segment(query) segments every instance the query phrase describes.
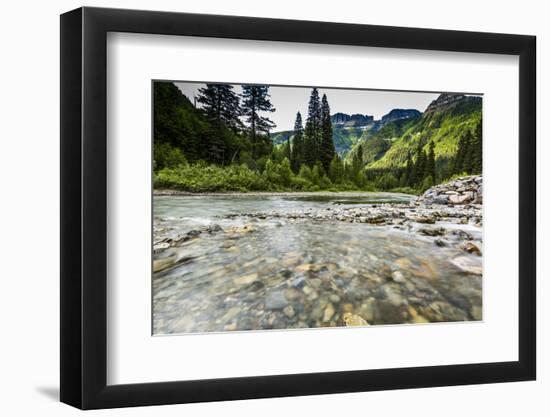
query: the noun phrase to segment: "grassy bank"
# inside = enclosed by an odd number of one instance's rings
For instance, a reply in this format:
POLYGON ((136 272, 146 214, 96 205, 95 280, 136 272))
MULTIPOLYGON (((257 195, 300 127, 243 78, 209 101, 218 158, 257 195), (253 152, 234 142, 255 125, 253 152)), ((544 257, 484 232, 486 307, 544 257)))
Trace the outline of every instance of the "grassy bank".
POLYGON ((169 189, 196 193, 217 192, 249 192, 266 191, 270 192, 323 191, 388 191, 412 194, 420 194, 422 190, 418 190, 407 187, 392 187, 392 183, 388 184, 378 181, 371 182, 366 180, 359 184, 344 179, 332 181, 328 175, 319 171, 317 167, 310 169, 306 167, 300 170, 299 174, 294 174, 290 168, 289 164, 284 161, 279 164, 269 162, 263 172, 253 170, 244 165, 218 166, 201 163, 191 164, 183 163, 175 167, 162 169, 154 173, 154 189, 169 189))

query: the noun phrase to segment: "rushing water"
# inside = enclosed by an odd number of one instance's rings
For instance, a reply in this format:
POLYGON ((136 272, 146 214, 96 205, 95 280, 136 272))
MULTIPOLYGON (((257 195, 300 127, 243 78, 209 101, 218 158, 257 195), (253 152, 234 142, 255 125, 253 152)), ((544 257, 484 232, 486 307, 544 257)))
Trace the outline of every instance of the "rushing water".
MULTIPOLYGON (((204 231, 178 246, 154 250, 154 261, 177 259, 173 266, 157 271, 153 277, 153 329, 155 334, 342 326, 347 323, 364 325, 473 320, 481 320, 481 276, 464 273, 449 261, 456 256, 470 256, 456 246, 438 247, 433 238, 392 227, 327 220, 321 221, 280 217, 250 218, 244 214, 270 211, 323 210, 330 207, 346 207, 384 202, 407 203, 411 196, 385 193, 370 193, 360 197, 347 195, 269 196, 155 196, 154 201, 155 243, 166 237, 178 237, 194 230, 204 231)), ((482 229, 467 225, 452 225, 467 230, 480 242, 482 229)))

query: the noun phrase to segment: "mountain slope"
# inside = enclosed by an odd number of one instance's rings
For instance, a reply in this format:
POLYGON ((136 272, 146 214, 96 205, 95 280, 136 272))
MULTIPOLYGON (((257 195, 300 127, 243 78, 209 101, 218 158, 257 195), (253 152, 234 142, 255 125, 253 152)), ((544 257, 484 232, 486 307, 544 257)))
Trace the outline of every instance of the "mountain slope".
POLYGON ((391 140, 391 145, 380 159, 367 163, 367 168, 395 168, 404 166, 409 152, 413 153, 421 145, 427 152, 430 141, 434 141, 434 149, 438 171, 444 170, 448 160, 456 154, 459 138, 468 129, 473 129, 481 119, 482 101, 481 97, 443 94, 430 104, 423 115, 405 129, 399 137, 391 140))
MULTIPOLYGON (((346 157, 351 149, 358 143, 366 140, 372 135, 383 129, 387 125, 394 123, 401 124, 412 119, 418 118, 422 113, 414 109, 393 109, 379 120, 375 120, 373 116, 358 114, 349 115, 344 113, 336 113, 331 116, 333 131, 333 140, 336 151, 341 157, 346 157)), ((284 143, 293 137, 293 131, 279 131, 271 134, 271 139, 274 145, 279 145, 284 143)))

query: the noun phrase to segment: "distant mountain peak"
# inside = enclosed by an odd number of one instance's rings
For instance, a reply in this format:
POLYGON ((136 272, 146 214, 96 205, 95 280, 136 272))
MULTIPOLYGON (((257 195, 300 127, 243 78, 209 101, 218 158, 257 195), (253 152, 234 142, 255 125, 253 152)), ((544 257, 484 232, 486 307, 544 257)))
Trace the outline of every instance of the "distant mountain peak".
POLYGON ((350 125, 354 127, 365 126, 374 123, 374 117, 370 115, 354 114, 350 115, 345 113, 338 112, 331 116, 331 122, 336 125, 350 125))
POLYGON ((417 117, 423 113, 415 109, 401 109, 397 108, 392 110, 381 118, 382 124, 386 124, 397 120, 406 119, 417 117))
POLYGON ((450 108, 467 98, 464 94, 443 93, 430 103, 425 112, 428 113, 443 109, 450 108))

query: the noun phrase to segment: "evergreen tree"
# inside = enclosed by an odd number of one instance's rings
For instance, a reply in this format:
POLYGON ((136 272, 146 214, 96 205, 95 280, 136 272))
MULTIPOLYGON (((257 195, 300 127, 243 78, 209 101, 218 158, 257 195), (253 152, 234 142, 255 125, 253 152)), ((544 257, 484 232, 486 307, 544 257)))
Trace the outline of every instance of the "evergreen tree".
POLYGON ((291 164, 292 170, 296 173, 298 173, 302 164, 304 163, 304 143, 302 119, 300 112, 297 112, 294 128, 294 136, 292 142, 291 160, 291 164))
POLYGON ((412 181, 414 186, 421 186, 424 176, 426 167, 427 159, 426 152, 422 149, 422 145, 419 145, 417 149, 417 156, 414 165, 413 173, 413 177, 412 181))
POLYGON ((454 161, 452 172, 454 175, 463 173, 466 163, 466 159, 468 151, 469 145, 469 138, 470 134, 469 130, 460 137, 457 150, 454 161))
POLYGON ((427 156, 425 169, 424 174, 424 178, 431 177, 432 179, 432 183, 435 182, 436 175, 435 156, 434 148, 435 146, 433 141, 432 141, 429 146, 429 151, 427 156))
POLYGON ((308 166, 313 167, 319 159, 319 147, 321 140, 321 109, 319 95, 317 88, 313 88, 310 97, 308 108, 308 116, 306 122, 304 133, 304 161, 308 166))
POLYGON ((239 96, 233 90, 233 86, 228 84, 206 84, 206 87, 200 88, 198 91, 197 101, 202 104, 202 110, 208 119, 215 122, 219 125, 223 124, 234 132, 236 132, 242 127, 242 123, 240 119, 241 112, 239 96))
POLYGON ((249 129, 252 143, 252 155, 254 159, 256 157, 257 143, 257 135, 259 132, 268 133, 275 125, 269 118, 260 115, 259 112, 273 112, 275 109, 270 101, 269 90, 269 86, 261 85, 242 85, 242 114, 246 117, 246 121, 249 125, 249 129))
POLYGON ((362 144, 359 144, 356 149, 356 152, 353 154, 352 159, 351 169, 353 173, 354 178, 358 172, 362 169, 364 165, 363 158, 363 148, 362 144))
POLYGON ((321 108, 321 141, 319 149, 319 159, 323 166, 326 172, 329 170, 331 162, 336 154, 332 136, 332 127, 330 109, 326 95, 323 93, 321 108))
POLYGON ((478 174, 482 173, 482 121, 480 120, 477 124, 475 128, 474 134, 472 140, 471 149, 472 147, 471 154, 472 159, 471 164, 471 170, 473 174, 478 174))
POLYGON ((344 165, 340 157, 336 154, 333 158, 330 165, 329 170, 329 177, 333 183, 338 184, 342 183, 344 179, 345 171, 344 165))
POLYGON ((465 136, 465 142, 464 159, 462 165, 462 172, 466 172, 469 175, 472 171, 473 147, 473 137, 471 131, 468 129, 465 136))
POLYGON ((412 159, 411 153, 410 150, 407 154, 406 166, 404 174, 403 174, 405 177, 403 186, 410 186, 410 187, 414 186, 413 181, 413 175, 414 165, 412 159))

